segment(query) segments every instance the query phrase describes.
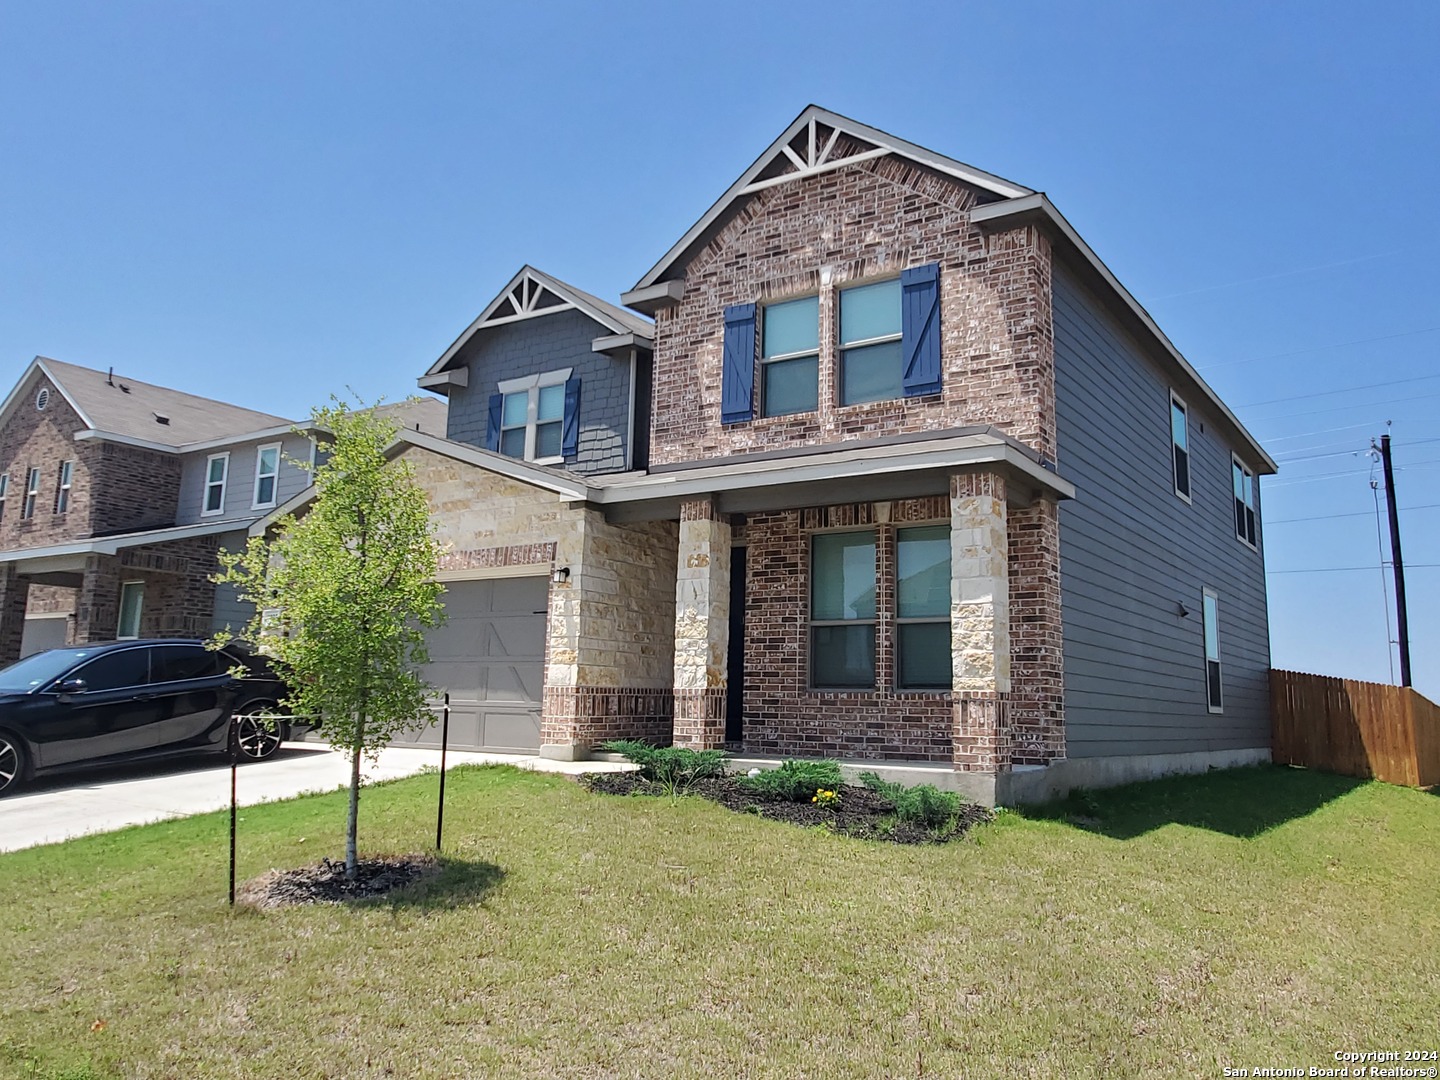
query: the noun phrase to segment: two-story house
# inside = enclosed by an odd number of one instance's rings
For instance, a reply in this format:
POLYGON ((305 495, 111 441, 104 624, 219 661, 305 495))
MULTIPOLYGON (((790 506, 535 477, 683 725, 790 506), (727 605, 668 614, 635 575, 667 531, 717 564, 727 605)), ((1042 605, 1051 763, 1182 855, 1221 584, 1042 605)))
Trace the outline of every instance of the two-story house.
MULTIPOLYGON (((249 615, 230 588, 213 585, 220 550, 243 545, 249 524, 310 485, 310 473, 297 462, 313 462, 315 438, 289 420, 117 375, 41 357, 34 359, 0 409, 0 664, 48 647, 127 637, 203 636, 222 626, 241 626, 249 615)), ((444 405, 428 401, 423 409, 402 405, 401 422, 443 431, 444 405)))
POLYGON ((433 640, 431 680, 452 692, 464 744, 577 758, 612 736, 644 737, 759 756, 829 756, 909 771, 993 799, 1036 797, 1071 786, 1261 760, 1268 756, 1268 632, 1257 478, 1276 466, 1045 195, 817 107, 807 108, 621 299, 649 323, 526 267, 419 381, 450 396, 449 439, 404 432, 394 446, 429 493, 443 539, 450 625, 433 640))

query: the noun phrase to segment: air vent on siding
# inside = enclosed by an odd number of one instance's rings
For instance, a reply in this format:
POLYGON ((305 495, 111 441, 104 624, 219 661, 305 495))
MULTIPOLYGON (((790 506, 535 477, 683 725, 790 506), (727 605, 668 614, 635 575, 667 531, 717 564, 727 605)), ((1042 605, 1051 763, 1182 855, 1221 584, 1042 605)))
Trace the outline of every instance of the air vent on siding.
POLYGON ((49 388, 43 387, 38 392, 35 401, 35 406, 38 411, 43 411, 47 406, 49 401, 50 393, 49 388))

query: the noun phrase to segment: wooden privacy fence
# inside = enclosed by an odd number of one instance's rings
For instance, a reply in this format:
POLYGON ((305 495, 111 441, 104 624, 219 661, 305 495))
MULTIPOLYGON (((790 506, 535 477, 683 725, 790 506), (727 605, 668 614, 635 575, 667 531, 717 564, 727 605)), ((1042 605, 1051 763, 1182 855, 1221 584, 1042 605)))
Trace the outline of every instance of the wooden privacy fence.
POLYGON ((1273 731, 1272 758, 1276 763, 1297 765, 1356 777, 1373 778, 1396 784, 1426 787, 1440 783, 1440 708, 1413 689, 1274 669, 1270 674, 1273 731))

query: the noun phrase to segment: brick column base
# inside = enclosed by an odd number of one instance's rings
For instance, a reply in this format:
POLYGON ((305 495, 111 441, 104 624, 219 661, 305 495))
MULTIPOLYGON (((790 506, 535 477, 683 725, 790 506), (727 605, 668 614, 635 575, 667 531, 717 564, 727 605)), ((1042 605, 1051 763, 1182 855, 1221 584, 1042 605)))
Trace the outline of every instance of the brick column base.
POLYGON ((952 738, 954 769, 958 771, 991 773, 1009 768, 1009 704, 1001 694, 967 694, 957 695, 954 706, 954 724, 952 738))
POLYGON ((723 745, 726 719, 727 691, 724 687, 693 690, 675 690, 675 716, 673 732, 673 745, 696 749, 716 749, 723 745))

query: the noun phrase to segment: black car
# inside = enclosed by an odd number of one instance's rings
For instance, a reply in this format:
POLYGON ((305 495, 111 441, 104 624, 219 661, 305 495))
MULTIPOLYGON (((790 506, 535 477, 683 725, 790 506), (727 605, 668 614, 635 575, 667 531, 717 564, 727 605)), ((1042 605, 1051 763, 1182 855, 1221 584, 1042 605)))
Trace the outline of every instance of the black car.
POLYGON ((215 652, 196 640, 121 640, 38 652, 0 671, 0 795, 37 774, 84 765, 97 765, 204 750, 231 752, 246 760, 265 760, 278 750, 282 741, 312 726, 285 715, 279 705, 287 689, 260 657, 235 644, 215 652), (241 678, 230 673, 239 666, 246 671, 241 678))

